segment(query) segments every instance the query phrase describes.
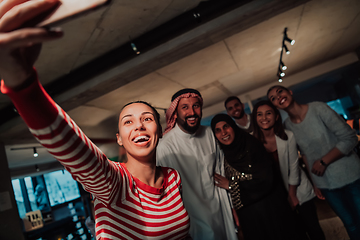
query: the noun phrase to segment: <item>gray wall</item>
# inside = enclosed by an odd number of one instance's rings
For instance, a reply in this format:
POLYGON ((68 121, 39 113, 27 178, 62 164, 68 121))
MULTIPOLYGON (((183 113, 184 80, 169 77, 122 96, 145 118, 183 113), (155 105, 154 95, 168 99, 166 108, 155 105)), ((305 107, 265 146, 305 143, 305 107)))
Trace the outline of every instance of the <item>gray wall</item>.
POLYGON ((11 181, 10 172, 5 152, 4 144, 0 143, 0 183, 1 181, 0 190, 0 239, 5 240, 24 240, 22 229, 22 224, 18 212, 13 190, 11 181))

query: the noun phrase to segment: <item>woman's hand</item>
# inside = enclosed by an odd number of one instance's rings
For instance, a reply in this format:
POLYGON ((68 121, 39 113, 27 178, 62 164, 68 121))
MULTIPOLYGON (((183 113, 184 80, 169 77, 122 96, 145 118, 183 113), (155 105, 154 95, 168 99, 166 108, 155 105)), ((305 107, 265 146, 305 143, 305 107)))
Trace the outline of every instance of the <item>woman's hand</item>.
POLYGON ((298 187, 297 185, 293 185, 289 184, 288 195, 288 201, 292 210, 294 210, 295 209, 298 204, 299 206, 299 201, 296 194, 297 192, 297 187, 298 187))
POLYGON ((240 226, 238 217, 235 209, 233 207, 232 210, 234 221, 237 227, 239 227, 240 226))
POLYGON ((33 65, 37 58, 40 52, 42 42, 57 39, 63 35, 61 31, 57 30, 47 30, 44 28, 21 28, 25 23, 42 13, 52 8, 58 4, 58 0, 0 0, 0 73, 7 87, 14 89, 20 88, 33 73, 33 65))
POLYGON ((318 198, 322 200, 325 200, 325 198, 322 194, 320 189, 319 189, 315 186, 313 186, 314 190, 315 193, 318 198))
POLYGON ((216 173, 214 175, 215 185, 219 187, 223 188, 227 190, 229 190, 229 180, 226 178, 216 173))
POLYGON ((295 209, 298 204, 299 206, 299 201, 297 197, 295 197, 297 196, 293 194, 289 194, 288 197, 288 201, 292 210, 294 210, 295 209))

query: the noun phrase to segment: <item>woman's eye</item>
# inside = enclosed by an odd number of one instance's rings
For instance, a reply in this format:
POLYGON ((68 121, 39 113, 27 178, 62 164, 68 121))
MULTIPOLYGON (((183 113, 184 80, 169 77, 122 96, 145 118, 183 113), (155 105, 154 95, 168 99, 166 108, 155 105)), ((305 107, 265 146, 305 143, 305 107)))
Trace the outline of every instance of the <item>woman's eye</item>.
POLYGON ((124 125, 130 124, 131 122, 132 121, 128 120, 124 122, 124 125))
POLYGON ((152 118, 151 117, 147 117, 143 120, 146 121, 152 121, 152 118))

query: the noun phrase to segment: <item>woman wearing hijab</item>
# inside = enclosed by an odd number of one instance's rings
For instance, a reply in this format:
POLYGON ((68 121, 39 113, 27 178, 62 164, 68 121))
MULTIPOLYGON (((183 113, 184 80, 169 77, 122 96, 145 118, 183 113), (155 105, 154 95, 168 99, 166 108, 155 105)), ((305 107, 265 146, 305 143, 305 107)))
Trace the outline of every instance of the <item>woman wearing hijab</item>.
POLYGON ((325 240, 325 236, 320 226, 314 201, 315 195, 313 188, 305 172, 300 168, 298 158, 298 152, 294 134, 290 131, 284 129, 281 117, 279 110, 268 101, 264 100, 255 104, 252 114, 252 118, 254 129, 253 135, 262 142, 266 150, 272 157, 276 169, 275 173, 277 178, 286 189, 288 193, 288 200, 290 205, 296 212, 300 224, 311 240, 325 240))
POLYGON ((238 216, 245 240, 262 240, 267 239, 282 240, 301 239, 295 226, 294 219, 289 205, 286 201, 286 192, 273 180, 273 164, 262 143, 253 136, 241 130, 236 124, 231 117, 225 114, 218 114, 212 119, 211 126, 214 134, 219 144, 225 155, 225 170, 226 178, 215 173, 215 182, 217 186, 227 189, 230 193, 232 198, 233 204, 238 216))

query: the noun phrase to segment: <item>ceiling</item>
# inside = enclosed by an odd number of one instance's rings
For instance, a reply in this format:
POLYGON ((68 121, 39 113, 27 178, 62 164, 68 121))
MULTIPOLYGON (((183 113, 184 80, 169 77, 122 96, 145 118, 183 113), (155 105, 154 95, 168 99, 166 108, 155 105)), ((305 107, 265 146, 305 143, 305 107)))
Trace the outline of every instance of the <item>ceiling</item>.
MULTIPOLYGON (((136 100, 144 100, 158 108, 164 125, 164 109, 169 108, 171 95, 181 88, 189 87, 199 89, 204 99, 203 118, 223 110, 223 102, 229 95, 238 95, 245 103, 265 95, 267 87, 276 83, 283 30, 287 27, 289 37, 296 40, 295 46, 287 45, 292 54, 283 56, 283 60, 288 67, 283 84, 289 86, 358 61, 360 42, 360 0, 354 0, 297 0, 290 1, 268 0, 238 1, 160 0, 146 1, 114 0, 106 7, 62 25, 65 35, 63 39, 44 44, 41 56, 36 64, 40 79, 58 104, 63 107, 88 136, 110 157, 118 155, 118 148, 114 142, 117 125, 117 116, 122 106, 128 102, 136 100), (131 47, 130 42, 134 42, 141 54, 136 56, 131 47)), ((15 115, 7 96, 1 95, 0 100, 0 141, 4 143, 10 169, 20 169, 30 165, 54 163, 54 159, 48 155, 44 148, 38 148, 39 155, 36 159, 32 157, 32 149, 16 150, 10 149, 39 146, 31 136, 20 118, 15 115)))

